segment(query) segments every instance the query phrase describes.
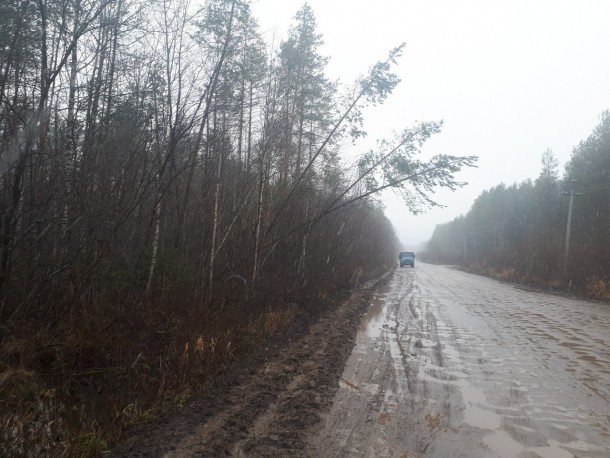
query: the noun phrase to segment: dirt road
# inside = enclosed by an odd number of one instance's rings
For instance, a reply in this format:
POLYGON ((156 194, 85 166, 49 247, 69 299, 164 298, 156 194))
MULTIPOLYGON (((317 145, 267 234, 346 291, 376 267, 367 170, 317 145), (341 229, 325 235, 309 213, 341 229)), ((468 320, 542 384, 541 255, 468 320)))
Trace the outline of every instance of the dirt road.
POLYGON ((419 263, 415 268, 402 268, 382 280, 365 285, 346 300, 329 309, 315 324, 292 332, 219 380, 177 412, 143 428, 114 450, 112 456, 149 457, 237 456, 242 457, 483 457, 554 458, 583 457, 610 457, 610 306, 527 291, 489 279, 446 268, 419 263))
POLYGON ((418 263, 416 269, 400 268, 387 286, 378 292, 362 325, 330 410, 308 441, 307 455, 330 457, 554 457, 610 457, 610 306, 532 292, 485 278, 442 267, 418 263))

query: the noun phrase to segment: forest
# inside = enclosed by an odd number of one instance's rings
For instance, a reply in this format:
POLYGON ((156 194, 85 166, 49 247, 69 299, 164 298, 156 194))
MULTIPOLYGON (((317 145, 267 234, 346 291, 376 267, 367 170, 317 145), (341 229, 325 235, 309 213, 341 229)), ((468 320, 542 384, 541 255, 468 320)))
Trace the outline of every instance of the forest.
POLYGON ((610 112, 604 112, 600 117, 600 121, 588 138, 575 146, 561 178, 558 161, 549 149, 542 154, 542 170, 534 181, 529 180, 511 185, 500 184, 482 193, 476 200, 467 214, 436 227, 423 257, 432 262, 455 264, 479 273, 559 291, 565 291, 603 300, 610 300, 610 112))
POLYGON ((0 456, 62 455, 97 456, 120 440, 126 428, 156 416, 164 408, 183 405, 194 390, 269 337, 290 328, 293 322, 314 317, 345 291, 394 267, 398 243, 376 195, 387 188, 397 191, 413 213, 436 204, 431 195, 437 187, 459 188, 456 172, 475 163, 476 158, 439 155, 422 160, 418 154, 427 139, 441 130, 442 122, 421 122, 409 127, 395 126, 399 133, 349 162, 341 152, 366 135, 365 112, 384 102, 400 80, 392 71, 404 48, 400 44, 378 63, 363 62, 363 75, 351 84, 332 81, 324 74, 328 59, 319 50, 323 43, 312 9, 306 3, 297 13, 286 37, 276 44, 266 43, 246 0, 211 0, 198 4, 185 0, 4 0, 0 5, 0 456))

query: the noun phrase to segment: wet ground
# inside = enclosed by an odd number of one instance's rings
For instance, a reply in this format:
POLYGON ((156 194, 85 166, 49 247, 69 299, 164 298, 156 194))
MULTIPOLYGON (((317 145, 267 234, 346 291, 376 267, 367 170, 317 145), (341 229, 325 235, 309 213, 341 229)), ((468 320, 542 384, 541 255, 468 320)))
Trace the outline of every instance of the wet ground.
POLYGON ((313 325, 302 324, 216 380, 181 409, 142 427, 113 451, 112 456, 149 457, 237 456, 242 457, 457 457, 470 458, 507 457, 530 458, 610 457, 610 306, 528 291, 507 284, 447 268, 419 263, 415 268, 402 268, 379 280, 362 286, 347 299, 332 305, 313 325))
POLYGON ((324 304, 325 311, 314 321, 300 319, 286 332, 272 339, 244 360, 237 361, 229 371, 216 379, 191 398, 184 408, 170 412, 150 423, 139 425, 124 442, 116 447, 110 455, 116 457, 209 457, 226 456, 249 457, 307 457, 306 440, 310 429, 320 424, 320 414, 328 409, 337 390, 343 369, 354 345, 359 325, 376 291, 393 276, 389 274, 354 289, 350 295, 343 295, 324 304))
POLYGON ((311 456, 338 457, 510 457, 529 458, 610 457, 610 306, 522 290, 514 286, 447 268, 419 263, 415 268, 398 269, 390 283, 376 293, 361 326, 330 409, 309 437, 306 453, 311 456))

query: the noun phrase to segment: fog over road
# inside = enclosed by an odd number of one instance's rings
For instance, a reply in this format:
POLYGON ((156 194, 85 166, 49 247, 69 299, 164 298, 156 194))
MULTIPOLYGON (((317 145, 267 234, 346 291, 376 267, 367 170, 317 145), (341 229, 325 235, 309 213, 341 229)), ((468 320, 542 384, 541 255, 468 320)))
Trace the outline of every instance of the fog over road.
POLYGON ((442 267, 418 263, 415 268, 398 269, 388 286, 378 292, 363 323, 354 349, 348 361, 331 410, 324 418, 321 431, 309 441, 310 453, 328 457, 530 457, 610 457, 610 306, 527 291, 489 279, 442 267))

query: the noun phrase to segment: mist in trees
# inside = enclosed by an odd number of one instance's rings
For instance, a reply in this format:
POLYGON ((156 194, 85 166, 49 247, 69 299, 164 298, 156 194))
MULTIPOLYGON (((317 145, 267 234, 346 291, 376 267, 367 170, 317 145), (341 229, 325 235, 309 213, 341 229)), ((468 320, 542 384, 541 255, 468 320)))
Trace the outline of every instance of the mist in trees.
POLYGON ((501 277, 553 287, 573 287, 583 293, 600 298, 610 297, 610 180, 610 114, 604 111, 599 123, 588 138, 576 146, 561 178, 559 174, 559 163, 549 149, 541 157, 541 172, 535 180, 508 186, 501 184, 482 193, 476 200, 468 213, 450 222, 437 226, 429 243, 426 256, 430 261, 456 264, 501 277), (567 223, 570 195, 574 191, 570 230, 569 250, 566 254, 567 223))
MULTIPOLYGON (((2 186, 0 289, 5 302, 4 318, 36 308, 40 298, 53 314, 57 306, 79 307, 110 293, 182 294, 204 305, 227 276, 238 275, 247 281, 249 295, 264 271, 270 274, 286 263, 304 275, 312 231, 324 231, 322 222, 332 213, 353 214, 356 203, 371 209, 370 195, 389 187, 399 189, 414 211, 434 186, 454 186, 451 174, 474 158, 436 158, 430 165, 411 158, 427 137, 441 129, 438 123, 421 124, 363 156, 357 172, 341 169, 338 146, 344 137, 362 137, 362 108, 383 102, 399 81, 390 69, 403 47, 393 50, 387 60, 375 65, 341 97, 323 72, 328 59, 317 52, 322 42, 312 9, 306 4, 298 13, 286 39, 270 54, 245 1, 213 0, 199 7, 186 0, 153 2, 145 5, 127 0, 83 1, 8 2, 2 24, 1 136, 2 186)), ((343 232, 342 240, 351 239, 352 225, 343 232)), ((386 258, 368 262, 386 264, 386 258)))
MULTIPOLYGON (((322 41, 312 9, 306 3, 296 14, 291 29, 275 50, 264 41, 246 0, 209 0, 200 5, 189 0, 6 0, 0 7, 0 335, 5 349, 10 342, 24 349, 15 355, 0 354, 1 370, 17 366, 36 372, 43 361, 56 384, 58 374, 86 374, 87 384, 96 383, 88 367, 104 380, 123 386, 108 403, 120 411, 137 396, 152 398, 188 380, 180 368, 180 347, 199 336, 227 340, 218 367, 252 343, 252 324, 269 311, 316 308, 325 296, 385 272, 395 263, 397 240, 374 195, 387 188, 399 192, 412 212, 435 204, 430 195, 436 187, 460 187, 454 174, 477 158, 440 155, 426 162, 415 158, 426 140, 441 129, 441 123, 429 122, 410 127, 361 156, 356 169, 347 169, 340 160, 341 144, 365 136, 363 109, 382 103, 400 81, 391 70, 404 49, 400 45, 350 86, 341 86, 324 76, 328 58, 319 54, 322 41)), ((82 384, 76 375, 57 394, 65 402, 82 384)))

